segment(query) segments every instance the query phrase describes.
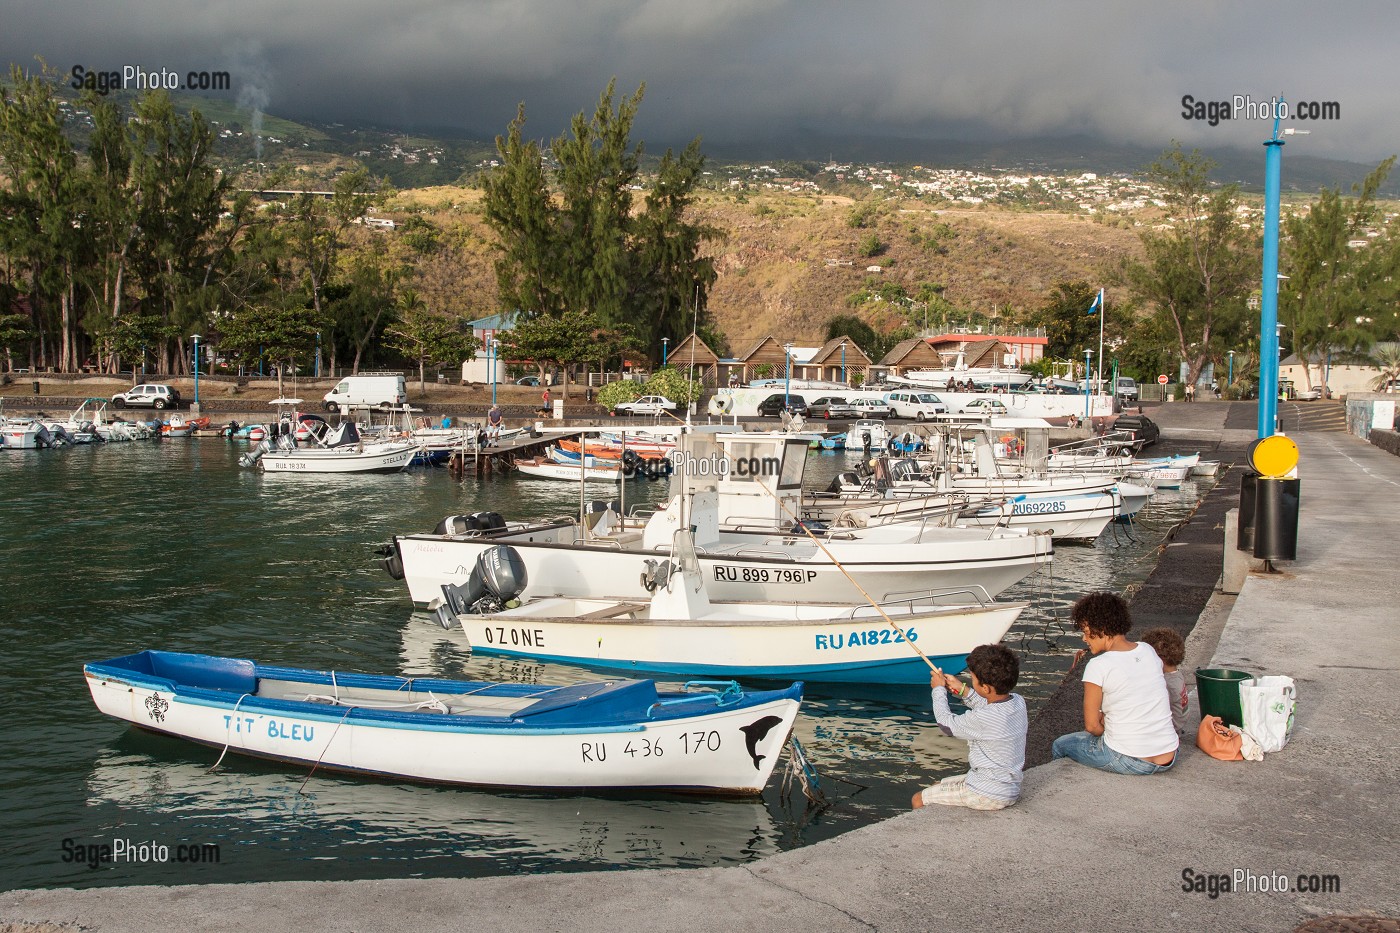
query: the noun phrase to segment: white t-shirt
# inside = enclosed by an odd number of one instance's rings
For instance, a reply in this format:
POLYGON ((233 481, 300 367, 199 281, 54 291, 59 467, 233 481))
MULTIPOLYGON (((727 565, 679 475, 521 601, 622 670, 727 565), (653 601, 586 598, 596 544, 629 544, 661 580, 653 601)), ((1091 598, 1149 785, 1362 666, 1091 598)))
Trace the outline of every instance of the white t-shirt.
POLYGON ((1112 750, 1132 757, 1146 758, 1174 751, 1180 744, 1174 724, 1162 664, 1152 647, 1139 641, 1131 651, 1105 651, 1093 657, 1085 667, 1082 681, 1099 685, 1103 692, 1102 706, 1105 717, 1104 743, 1112 750))

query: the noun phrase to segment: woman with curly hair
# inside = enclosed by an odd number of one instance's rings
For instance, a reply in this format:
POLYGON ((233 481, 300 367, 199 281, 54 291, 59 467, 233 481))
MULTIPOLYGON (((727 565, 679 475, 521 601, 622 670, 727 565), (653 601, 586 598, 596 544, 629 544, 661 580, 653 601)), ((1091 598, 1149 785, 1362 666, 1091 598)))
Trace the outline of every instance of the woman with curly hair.
POLYGON ((1067 757, 1091 767, 1122 774, 1145 775, 1165 771, 1175 763, 1180 740, 1174 726, 1162 662, 1148 643, 1129 641, 1126 636, 1132 625, 1128 607, 1121 597, 1105 591, 1083 595, 1071 608, 1071 616, 1093 656, 1083 669, 1085 731, 1063 735, 1053 743, 1053 758, 1067 757))

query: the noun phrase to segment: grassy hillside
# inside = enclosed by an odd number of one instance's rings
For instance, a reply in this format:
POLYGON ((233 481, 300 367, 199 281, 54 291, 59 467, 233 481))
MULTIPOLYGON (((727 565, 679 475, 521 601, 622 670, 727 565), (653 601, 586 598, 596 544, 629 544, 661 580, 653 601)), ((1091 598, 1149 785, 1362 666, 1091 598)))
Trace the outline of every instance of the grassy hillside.
MULTIPOLYGON (((866 217, 864 227, 851 226, 851 218, 863 205, 841 197, 773 194, 742 201, 727 195, 703 194, 699 212, 703 220, 729 232, 726 239, 712 247, 720 274, 709 305, 733 352, 741 353, 768 333, 806 346, 819 342, 831 317, 852 312, 847 299, 869 282, 895 281, 912 294, 922 282, 941 284, 950 304, 1004 320, 1038 306, 1056 281, 1075 277, 1101 283, 1123 257, 1138 254, 1138 238, 1134 230, 1100 224, 1085 216, 978 209, 937 211, 913 201, 908 209, 887 201, 866 217), (873 233, 885 247, 878 256, 861 257, 860 247, 873 233), (872 264, 882 267, 878 274, 865 271, 872 264)), ((496 301, 488 232, 478 215, 480 192, 453 186, 402 191, 385 214, 418 212, 449 231, 457 284, 470 283, 470 307, 490 310, 496 301)), ((879 330, 890 331, 906 320, 908 310, 868 301, 858 312, 879 330)))

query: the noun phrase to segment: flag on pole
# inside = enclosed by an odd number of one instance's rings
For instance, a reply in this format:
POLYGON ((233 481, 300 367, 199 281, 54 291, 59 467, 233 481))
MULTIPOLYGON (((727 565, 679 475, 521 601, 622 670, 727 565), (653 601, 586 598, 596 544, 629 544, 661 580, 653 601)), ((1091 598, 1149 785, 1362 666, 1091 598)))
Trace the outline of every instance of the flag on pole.
POLYGON ((1102 308, 1104 295, 1104 290, 1101 288, 1095 298, 1091 306, 1088 310, 1087 314, 1092 315, 1099 312, 1102 308))

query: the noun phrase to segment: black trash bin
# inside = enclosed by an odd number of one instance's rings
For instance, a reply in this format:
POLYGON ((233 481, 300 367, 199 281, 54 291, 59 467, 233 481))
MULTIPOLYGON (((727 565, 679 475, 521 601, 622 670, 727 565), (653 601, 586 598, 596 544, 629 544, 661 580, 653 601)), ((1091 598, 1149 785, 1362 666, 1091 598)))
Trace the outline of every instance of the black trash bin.
POLYGON ((1255 484, 1253 555, 1256 559, 1273 560, 1296 560, 1299 514, 1300 480, 1296 478, 1277 478, 1259 477, 1255 484))
POLYGON ((36 396, 40 394, 40 382, 36 380, 32 382, 33 395, 37 395, 36 396))
POLYGON ((1260 475, 1251 470, 1246 470, 1242 477, 1236 543, 1237 550, 1252 551, 1254 546, 1256 502, 1256 482, 1260 475))

